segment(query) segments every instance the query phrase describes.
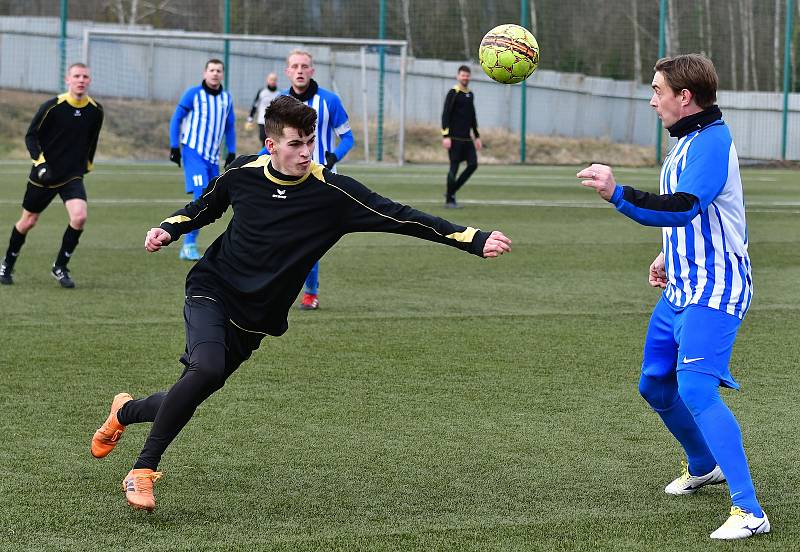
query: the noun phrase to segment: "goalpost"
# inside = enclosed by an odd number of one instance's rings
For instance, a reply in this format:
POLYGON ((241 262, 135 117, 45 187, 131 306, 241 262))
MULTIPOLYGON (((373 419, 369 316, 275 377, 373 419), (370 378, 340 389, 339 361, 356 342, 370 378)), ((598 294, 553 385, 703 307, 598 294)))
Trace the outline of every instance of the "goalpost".
POLYGON ((212 56, 226 61, 225 83, 237 109, 248 111, 257 90, 264 86, 264 78, 270 71, 279 74, 279 88, 286 89, 289 85, 283 71, 287 53, 294 48, 306 49, 314 56, 315 80, 340 96, 349 116, 357 143, 346 159, 370 161, 394 161, 399 165, 404 164, 406 111, 407 41, 393 40, 223 34, 154 30, 114 30, 87 28, 83 32, 82 60, 93 69, 92 90, 100 96, 176 103, 186 88, 199 83, 205 62, 212 56))

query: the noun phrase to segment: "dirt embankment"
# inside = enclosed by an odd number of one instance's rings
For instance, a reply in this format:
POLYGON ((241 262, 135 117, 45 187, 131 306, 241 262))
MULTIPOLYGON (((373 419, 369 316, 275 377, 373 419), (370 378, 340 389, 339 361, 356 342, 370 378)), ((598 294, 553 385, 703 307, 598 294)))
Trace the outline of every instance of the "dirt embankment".
MULTIPOLYGON (((168 158, 169 144, 169 121, 174 110, 174 103, 98 98, 105 110, 105 119, 97 154, 97 160, 162 160, 168 158)), ((614 144, 600 140, 585 140, 529 135, 526 142, 526 162, 533 164, 576 165, 599 161, 614 165, 637 166, 648 166, 654 163, 653 148, 623 144, 614 144)), ((24 143, 24 137, 31 119, 39 105, 52 95, 0 89, 0 159, 29 159, 24 143)), ((408 124, 406 130, 405 158, 408 163, 447 163, 447 155, 442 147, 438 123, 428 125, 408 124)), ((481 163, 513 164, 519 161, 519 135, 503 129, 482 129, 481 134, 484 147, 480 154, 481 163)), ((256 132, 243 130, 247 112, 237 109, 237 153, 241 154, 258 151, 260 147, 256 132)), ((388 123, 384 133, 384 160, 396 160, 397 140, 397 126, 388 123)), ((353 119, 351 123, 356 137, 356 145, 348 155, 347 160, 360 162, 364 157, 361 121, 353 119)), ((369 129, 370 143, 370 156, 374 158, 376 131, 373 121, 369 129)))

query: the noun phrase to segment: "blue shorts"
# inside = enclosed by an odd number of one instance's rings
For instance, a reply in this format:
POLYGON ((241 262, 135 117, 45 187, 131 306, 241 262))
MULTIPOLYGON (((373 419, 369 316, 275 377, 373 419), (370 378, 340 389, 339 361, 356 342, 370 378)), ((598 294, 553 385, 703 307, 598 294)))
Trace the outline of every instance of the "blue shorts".
POLYGON ((219 175, 219 165, 210 163, 201 157, 200 154, 191 148, 184 146, 182 148, 182 157, 184 166, 185 184, 185 191, 189 194, 193 194, 195 198, 200 197, 212 179, 219 175))
POLYGON ((697 305, 690 305, 681 309, 672 305, 663 296, 652 313, 645 342, 642 369, 644 375, 659 378, 674 376, 678 370, 689 370, 712 375, 718 378, 722 385, 739 390, 739 385, 733 378, 729 369, 729 363, 733 347, 741 320, 737 317, 716 309, 697 305))

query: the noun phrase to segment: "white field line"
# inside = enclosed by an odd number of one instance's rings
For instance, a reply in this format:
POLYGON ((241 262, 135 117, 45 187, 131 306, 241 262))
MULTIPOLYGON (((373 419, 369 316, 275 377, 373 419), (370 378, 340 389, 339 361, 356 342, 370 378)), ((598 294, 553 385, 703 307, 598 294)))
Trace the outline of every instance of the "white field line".
MULTIPOLYGON (((576 200, 543 200, 529 199, 511 200, 489 199, 458 200, 461 205, 478 206, 497 206, 520 207, 548 208, 599 209, 612 207, 607 203, 599 200, 580 201, 576 200)), ((89 199, 89 205, 117 207, 136 205, 165 205, 182 206, 189 202, 181 199, 153 198, 105 198, 89 199)), ((800 209, 786 209, 794 207, 800 208, 800 201, 748 201, 746 212, 761 213, 800 213, 800 209)), ((397 202, 409 205, 438 205, 442 204, 441 200, 426 198, 394 198, 397 202)), ((6 199, 0 201, 0 205, 18 205, 21 201, 6 199)))

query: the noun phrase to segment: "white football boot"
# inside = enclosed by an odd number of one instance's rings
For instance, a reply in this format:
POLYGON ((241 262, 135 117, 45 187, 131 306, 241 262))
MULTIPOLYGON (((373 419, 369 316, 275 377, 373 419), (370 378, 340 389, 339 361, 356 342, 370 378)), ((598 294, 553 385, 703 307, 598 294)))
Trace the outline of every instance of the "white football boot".
POLYGON ((725 523, 712 533, 709 538, 721 540, 732 540, 748 538, 754 535, 769 533, 771 528, 767 515, 764 512, 763 517, 757 517, 752 513, 743 511, 740 507, 735 506, 731 508, 730 516, 725 523))
POLYGON ((665 493, 673 495, 681 495, 692 494, 702 487, 708 485, 713 485, 722 483, 726 481, 725 476, 718 465, 710 472, 704 475, 694 476, 689 473, 688 467, 688 463, 682 461, 683 469, 682 474, 665 487, 665 493))

